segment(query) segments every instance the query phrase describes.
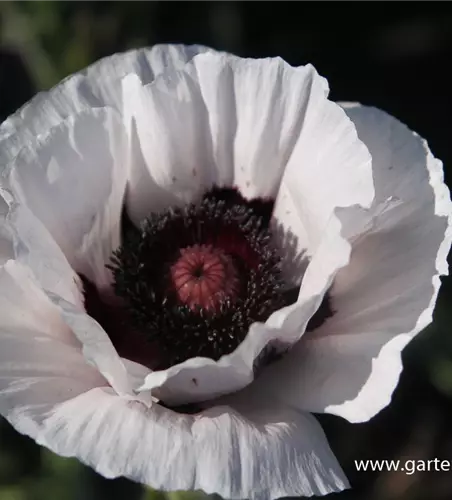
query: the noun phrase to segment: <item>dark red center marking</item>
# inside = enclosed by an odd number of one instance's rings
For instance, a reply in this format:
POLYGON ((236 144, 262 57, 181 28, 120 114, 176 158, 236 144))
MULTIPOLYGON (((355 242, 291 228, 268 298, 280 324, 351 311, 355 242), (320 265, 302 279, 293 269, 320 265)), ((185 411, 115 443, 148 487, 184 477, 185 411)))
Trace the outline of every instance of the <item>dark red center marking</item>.
POLYGON ((195 244, 181 250, 179 259, 170 267, 171 280, 179 301, 194 311, 201 309, 212 311, 218 310, 223 302, 235 300, 239 292, 239 278, 232 258, 220 249, 212 246, 195 244))

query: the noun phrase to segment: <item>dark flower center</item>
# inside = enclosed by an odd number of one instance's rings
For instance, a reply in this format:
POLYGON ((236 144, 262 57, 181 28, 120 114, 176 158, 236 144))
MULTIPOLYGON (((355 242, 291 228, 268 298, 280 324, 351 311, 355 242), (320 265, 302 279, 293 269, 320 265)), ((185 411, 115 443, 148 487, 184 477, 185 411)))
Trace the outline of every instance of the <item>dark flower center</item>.
POLYGON ((266 320, 271 313, 285 305, 280 267, 280 259, 272 245, 271 236, 268 226, 271 202, 248 202, 234 190, 214 189, 206 194, 198 204, 191 204, 183 208, 172 208, 158 214, 151 214, 139 230, 130 226, 123 238, 123 244, 114 254, 110 267, 114 276, 114 291, 125 303, 131 323, 148 340, 158 345, 160 356, 158 367, 166 367, 196 356, 208 357, 216 360, 234 350, 243 341, 252 322, 266 320))
MULTIPOLYGON (((100 297, 94 286, 85 279, 85 308, 105 329, 121 356, 148 366, 153 370, 163 369, 196 356, 207 357, 215 360, 234 351, 247 335, 250 325, 255 322, 265 322, 273 312, 296 301, 298 289, 288 290, 284 287, 281 272, 281 259, 273 246, 269 226, 273 202, 265 200, 246 200, 234 189, 215 188, 208 192, 199 203, 151 214, 139 228, 135 227, 125 213, 123 219, 123 244, 114 253, 109 266, 114 276, 113 289, 117 298, 114 304, 109 304, 100 297)), ((326 301, 326 307, 319 318, 313 318, 310 323, 317 326, 332 313, 326 301)), ((278 355, 270 348, 260 366, 278 355)))

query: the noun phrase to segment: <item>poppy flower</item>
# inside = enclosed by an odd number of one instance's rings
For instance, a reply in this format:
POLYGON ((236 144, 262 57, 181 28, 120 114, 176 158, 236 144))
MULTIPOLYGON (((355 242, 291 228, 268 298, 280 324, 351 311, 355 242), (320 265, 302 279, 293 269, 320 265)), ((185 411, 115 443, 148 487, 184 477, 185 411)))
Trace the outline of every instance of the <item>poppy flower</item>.
POLYGON ((311 411, 333 413, 354 422, 366 421, 388 404, 401 370, 401 349, 430 322, 451 241, 449 193, 443 181, 442 166, 419 136, 384 112, 356 104, 336 104, 328 99, 328 84, 310 65, 293 68, 280 59, 244 59, 202 47, 157 46, 108 57, 37 96, 0 126, 0 412, 18 430, 62 456, 75 456, 107 477, 125 476, 164 491, 198 489, 232 499, 322 495, 349 487, 346 479, 311 411))

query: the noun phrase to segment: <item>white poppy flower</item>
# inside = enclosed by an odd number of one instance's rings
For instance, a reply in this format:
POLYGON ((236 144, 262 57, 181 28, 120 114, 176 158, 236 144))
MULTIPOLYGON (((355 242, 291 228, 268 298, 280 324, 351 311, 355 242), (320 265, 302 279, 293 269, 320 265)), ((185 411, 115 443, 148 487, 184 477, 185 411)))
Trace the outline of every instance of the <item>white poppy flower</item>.
POLYGON ((125 476, 162 490, 199 489, 231 499, 321 495, 346 488, 348 483, 311 412, 330 412, 354 422, 366 421, 388 404, 401 370, 401 350, 431 319, 442 274, 447 274, 446 257, 451 243, 451 204, 440 165, 421 138, 384 112, 356 104, 339 106, 327 99, 328 85, 310 65, 294 69, 280 59, 247 60, 200 47, 158 46, 106 58, 29 102, 0 126, 1 196, 0 209, 0 411, 17 429, 62 456, 75 456, 107 477, 125 476))

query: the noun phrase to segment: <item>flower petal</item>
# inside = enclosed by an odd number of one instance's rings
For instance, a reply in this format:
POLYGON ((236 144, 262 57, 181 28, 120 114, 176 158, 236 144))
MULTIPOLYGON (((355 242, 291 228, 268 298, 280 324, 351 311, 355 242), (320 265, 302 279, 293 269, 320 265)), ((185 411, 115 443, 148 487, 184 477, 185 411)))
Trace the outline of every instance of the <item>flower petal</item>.
POLYGON ((40 93, 8 119, 0 127, 0 164, 4 164, 14 158, 21 148, 38 135, 58 125, 68 117, 89 108, 111 106, 119 111, 122 107, 121 100, 121 78, 130 73, 137 73, 144 83, 152 82, 156 75, 170 67, 181 67, 195 55, 209 49, 200 46, 166 45, 156 45, 151 48, 145 48, 111 56, 100 60, 84 70, 69 77, 49 91, 40 93))
POLYGON ((212 156, 210 150, 206 116, 202 100, 197 91, 189 82, 185 73, 174 72, 169 75, 160 75, 153 84, 143 86, 137 75, 129 75, 123 79, 124 118, 129 131, 130 144, 131 168, 127 206, 130 217, 137 225, 152 212, 160 211, 172 205, 194 201, 213 184, 212 156))
POLYGON ((66 300, 83 308, 83 299, 80 280, 67 261, 63 253, 39 219, 34 216, 27 207, 16 202, 8 191, 0 188, 0 201, 5 207, 4 213, 0 215, 0 226, 4 239, 5 249, 4 262, 11 259, 30 269, 41 288, 61 296, 66 300))
POLYGON ((210 409, 196 415, 177 414, 156 404, 148 409, 138 403, 128 401, 101 389, 96 389, 56 407, 34 438, 62 456, 76 456, 105 476, 110 478, 122 475, 162 490, 203 490, 208 493, 219 493, 223 498, 269 500, 285 496, 325 494, 347 488, 347 481, 330 450, 320 427, 313 417, 287 410, 240 407, 241 412, 225 406, 210 409))
MULTIPOLYGON (((294 236, 297 254, 305 253, 308 257, 312 256, 323 236, 325 228, 336 208, 355 206, 370 207, 374 197, 374 189, 372 178, 371 156, 366 146, 359 138, 353 123, 346 115, 340 106, 325 99, 317 92, 312 99, 306 115, 303 131, 295 146, 284 173, 273 212, 273 222, 279 232, 294 236)), ((284 243, 280 243, 284 251, 284 243)))
POLYGON ((123 198, 127 181, 126 138, 119 114, 107 107, 84 111, 65 120, 42 136, 36 138, 20 151, 14 160, 2 174, 2 183, 12 194, 15 200, 27 206, 42 222, 63 251, 70 264, 78 273, 83 274, 101 289, 108 287, 111 281, 111 276, 105 265, 120 242, 120 222, 123 198))
POLYGON ((311 416, 287 410, 262 408, 237 400, 235 409, 224 406, 210 409, 196 415, 177 414, 158 405, 150 407, 128 396, 120 397, 107 387, 105 380, 82 357, 79 343, 61 319, 60 312, 41 291, 26 268, 11 260, 0 271, 0 310, 2 317, 0 363, 0 411, 18 430, 63 456, 76 456, 107 477, 126 476, 160 489, 171 490, 202 489, 209 493, 217 492, 226 498, 274 499, 282 496, 323 494, 347 488, 347 481, 327 444, 321 428, 311 416))
POLYGON ((9 210, 9 205, 3 198, 0 190, 0 265, 2 265, 8 260, 14 257, 13 239, 9 228, 5 225, 5 221, 9 210))
POLYGON ((401 353, 404 346, 431 321, 440 282, 439 276, 448 272, 446 257, 452 240, 451 222, 452 206, 447 188, 443 181, 442 164, 434 158, 423 140, 394 118, 379 110, 358 106, 346 109, 357 128, 359 136, 365 141, 372 155, 376 193, 376 199, 369 213, 369 224, 365 231, 355 237, 351 263, 339 272, 331 289, 332 305, 335 314, 317 330, 304 337, 287 358, 267 369, 259 383, 265 388, 266 396, 279 398, 293 406, 311 411, 334 413, 354 422, 367 420, 388 404, 402 368, 401 353), (380 209, 385 200, 391 197, 397 201, 384 210, 380 209))
MULTIPOLYGON (((64 321, 71 329, 82 345, 82 351, 85 358, 91 365, 95 366, 117 393, 121 395, 133 394, 133 378, 129 376, 124 364, 115 349, 109 337, 99 324, 82 310, 58 296, 47 291, 47 296, 57 307, 64 321)), ((146 393, 143 398, 153 401, 151 394, 146 393)))
MULTIPOLYGON (((320 77, 312 65, 292 67, 280 58, 252 59, 240 58, 232 55, 209 52, 195 57, 184 68, 184 72, 195 82, 204 103, 204 110, 209 125, 213 155, 216 171, 216 184, 237 186, 246 198, 275 198, 284 169, 297 143, 303 140, 314 108, 327 101, 328 87, 326 80, 320 77)), ((161 78, 166 77, 169 73, 164 73, 161 78)))
MULTIPOLYGON (((237 186, 245 197, 275 197, 286 164, 299 142, 304 144, 296 161, 308 160, 321 169, 325 164, 334 172, 346 173, 355 166, 358 170, 354 182, 362 182, 365 163, 370 181, 370 158, 364 146, 349 131, 355 129, 339 106, 327 101, 328 86, 311 65, 292 68, 280 58, 258 60, 244 59, 227 54, 208 52, 195 57, 184 66, 183 70, 169 69, 157 77, 152 84, 144 85, 137 75, 129 75, 123 80, 124 110, 131 138, 132 171, 128 204, 132 219, 137 223, 152 211, 173 204, 191 202, 213 184, 221 186, 237 186), (335 134, 325 159, 313 159, 311 138, 315 145, 325 142, 332 129, 335 134), (358 151, 348 159, 342 172, 340 160, 354 148, 358 151), (303 153, 307 141, 309 146, 308 152, 303 153)), ((367 185, 362 184, 359 199, 365 198, 367 185)))
POLYGON ((34 428, 39 420, 42 420, 47 410, 56 404, 97 386, 106 384, 101 375, 87 364, 81 355, 80 344, 60 316, 57 309, 50 302, 37 284, 27 268, 14 261, 8 261, 0 270, 0 315, 2 319, 0 330, 0 413, 24 428, 34 428))
MULTIPOLYGON (((83 305, 82 286, 78 277, 71 268, 58 246, 42 224, 25 206, 13 202, 8 198, 10 204, 9 211, 3 221, 0 217, 1 227, 8 231, 14 260, 11 264, 28 270, 28 280, 35 280, 37 288, 46 294, 46 300, 56 308, 61 320, 65 322, 65 328, 70 329, 72 337, 88 362, 95 366, 118 393, 127 395, 150 405, 154 399, 149 391, 136 396, 133 390, 143 379, 137 381, 135 373, 126 369, 122 360, 117 353, 105 331, 90 317, 85 313, 83 305)), ((23 312, 10 309, 20 316, 23 312)), ((27 308, 26 302, 20 307, 27 308)), ((2 193, 7 196, 7 192, 2 193)))

